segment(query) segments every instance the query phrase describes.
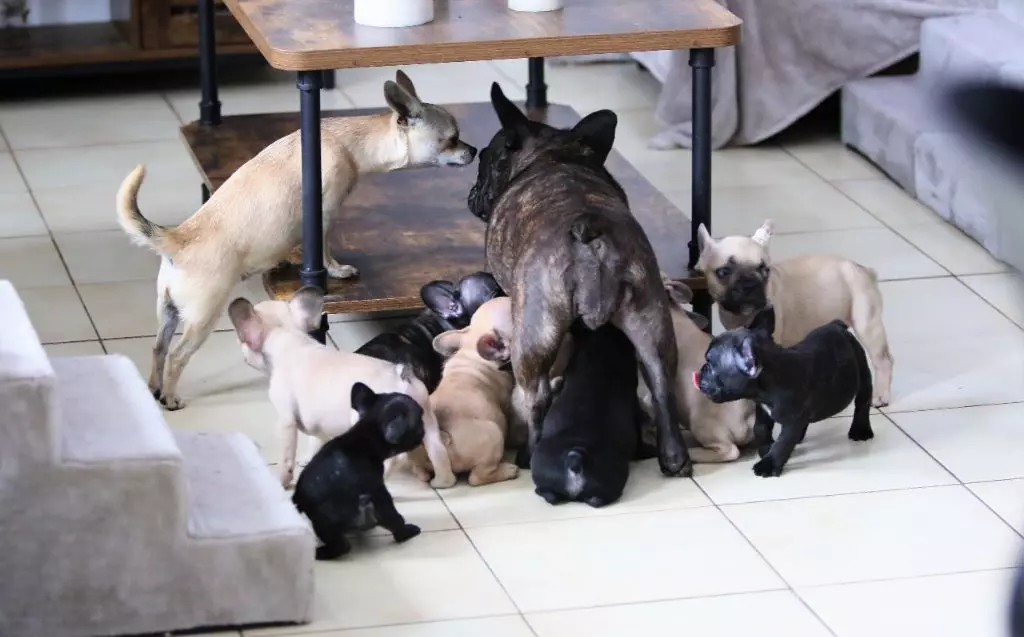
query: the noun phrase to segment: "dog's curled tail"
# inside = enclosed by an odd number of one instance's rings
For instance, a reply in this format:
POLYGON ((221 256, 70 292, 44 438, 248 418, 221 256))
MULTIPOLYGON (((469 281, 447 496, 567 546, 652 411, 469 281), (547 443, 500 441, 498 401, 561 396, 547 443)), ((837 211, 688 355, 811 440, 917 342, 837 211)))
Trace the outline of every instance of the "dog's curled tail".
POLYGON ((121 227, 131 238, 133 242, 141 246, 149 248, 162 256, 172 256, 178 251, 179 243, 174 237, 172 230, 153 223, 144 217, 138 209, 137 200, 137 195, 145 176, 145 165, 138 165, 133 170, 123 181, 117 193, 117 206, 118 220, 121 227))
POLYGON ((594 214, 583 214, 576 218, 570 226, 570 234, 573 244, 573 248, 576 288, 574 296, 577 314, 587 328, 593 330, 609 322, 619 306, 625 268, 605 218, 594 214))

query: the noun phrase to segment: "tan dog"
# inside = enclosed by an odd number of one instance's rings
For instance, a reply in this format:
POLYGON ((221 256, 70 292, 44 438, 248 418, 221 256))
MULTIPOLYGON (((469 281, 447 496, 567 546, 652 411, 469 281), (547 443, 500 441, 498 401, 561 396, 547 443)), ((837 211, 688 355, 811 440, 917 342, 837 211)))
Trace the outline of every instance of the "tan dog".
MULTIPOLYGON (((117 195, 119 223, 135 242, 156 251, 162 258, 157 284, 157 314, 160 325, 154 346, 149 386, 155 397, 171 410, 185 406, 176 389, 183 368, 209 335, 224 310, 232 290, 239 281, 277 266, 301 240, 301 146, 298 131, 275 141, 236 171, 195 214, 174 229, 150 223, 138 210, 136 197, 146 171, 139 165, 123 182, 117 195), (169 344, 180 321, 184 326, 182 337, 172 351, 169 344)), ((384 93, 391 110, 368 116, 323 118, 322 127, 323 230, 326 234, 330 221, 363 174, 391 171, 408 167, 470 164, 477 150, 459 139, 459 128, 453 116, 441 107, 421 102, 409 77, 398 70, 395 82, 385 82, 384 93)), ((331 277, 346 278, 358 275, 355 267, 339 264, 329 253, 325 238, 324 263, 331 277)))
MULTIPOLYGON (((453 487, 455 479, 425 387, 409 367, 335 349, 318 342, 307 333, 319 326, 323 308, 323 294, 315 288, 304 287, 289 301, 263 301, 255 306, 245 298, 237 298, 229 306, 228 313, 238 335, 246 363, 270 376, 269 397, 277 412, 282 445, 281 482, 287 488, 294 476, 298 430, 323 443, 347 431, 358 419, 350 404, 351 386, 359 380, 377 393, 404 393, 418 402, 424 410, 424 446, 434 468, 433 488, 453 487)), ((429 473, 421 470, 416 474, 425 481, 430 479, 429 473)))
POLYGON ((685 284, 665 279, 666 290, 674 306, 670 308, 673 327, 679 352, 677 372, 676 400, 680 414, 688 420, 690 433, 700 447, 690 447, 691 458, 698 463, 730 462, 738 459, 741 453, 739 447, 750 444, 753 440, 755 405, 751 400, 741 400, 719 404, 712 402, 693 383, 693 376, 705 362, 705 353, 712 338, 694 321, 699 318, 701 325, 706 325, 706 318, 691 314, 684 306, 692 302, 692 291, 685 284))
POLYGON ((773 222, 767 219, 752 236, 731 236, 715 240, 702 225, 698 235, 700 254, 697 268, 706 274, 710 293, 719 306, 719 315, 724 326, 728 329, 748 324, 756 312, 771 303, 777 320, 773 339, 785 348, 799 342, 813 329, 836 319, 842 320, 850 326, 866 350, 875 372, 873 404, 882 407, 890 402, 893 361, 882 319, 883 304, 875 270, 840 257, 820 254, 798 256, 776 263, 770 262, 768 246, 773 230, 773 222))
POLYGON ((518 477, 518 466, 503 461, 514 378, 510 372, 501 369, 508 366, 511 354, 509 340, 512 330, 511 300, 507 297, 499 297, 486 302, 475 311, 468 327, 439 334, 433 341, 435 351, 447 357, 441 382, 429 399, 443 434, 453 471, 457 473, 469 472, 468 483, 474 486, 509 480, 518 477))

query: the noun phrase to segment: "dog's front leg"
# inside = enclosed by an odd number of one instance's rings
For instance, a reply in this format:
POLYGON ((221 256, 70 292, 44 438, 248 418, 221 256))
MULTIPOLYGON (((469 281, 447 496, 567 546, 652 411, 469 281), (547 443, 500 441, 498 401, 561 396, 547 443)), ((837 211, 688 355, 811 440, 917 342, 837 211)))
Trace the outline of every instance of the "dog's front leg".
POLYGON ((433 410, 428 404, 424 411, 423 417, 424 425, 424 437, 423 444, 434 471, 434 476, 429 484, 436 489, 450 488, 456 484, 456 478, 452 470, 447 448, 444 444, 440 428, 433 410))
POLYGON ((775 421, 761 404, 757 404, 755 408, 755 420, 753 428, 754 439, 756 444, 759 456, 762 458, 768 454, 774 442, 773 432, 775 421))
POLYGON ((394 540, 398 543, 404 542, 420 534, 421 530, 417 525, 407 523, 395 507, 392 497, 382 483, 379 487, 375 488, 372 494, 372 500, 375 514, 380 525, 392 533, 394 540))
POLYGON ((290 486, 294 477, 298 439, 298 426, 293 416, 279 416, 277 427, 282 449, 281 464, 279 475, 282 487, 286 489, 290 486))
POLYGON ((779 437, 771 446, 767 454, 756 463, 753 468, 755 474, 761 477, 777 477, 781 474, 795 447, 803 439, 809 424, 805 423, 783 424, 779 437))

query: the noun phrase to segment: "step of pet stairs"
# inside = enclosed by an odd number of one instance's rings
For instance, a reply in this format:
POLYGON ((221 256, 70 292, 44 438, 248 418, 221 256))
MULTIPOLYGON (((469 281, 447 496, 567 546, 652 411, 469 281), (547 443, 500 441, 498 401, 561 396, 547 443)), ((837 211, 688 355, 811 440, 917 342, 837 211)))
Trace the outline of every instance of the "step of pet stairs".
POLYGON ((942 87, 950 82, 966 78, 974 80, 995 79, 1002 77, 1006 67, 1020 64, 1024 57, 1024 26, 1011 21, 1007 16, 993 10, 925 20, 922 25, 921 36, 919 75, 926 84, 942 87))

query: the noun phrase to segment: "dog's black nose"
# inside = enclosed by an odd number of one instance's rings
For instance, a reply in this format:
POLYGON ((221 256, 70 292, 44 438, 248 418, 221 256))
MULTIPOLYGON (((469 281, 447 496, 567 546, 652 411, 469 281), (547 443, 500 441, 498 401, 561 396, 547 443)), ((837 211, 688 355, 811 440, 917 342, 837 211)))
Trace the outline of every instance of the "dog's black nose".
POLYGON ((468 150, 470 158, 470 162, 471 161, 477 156, 478 152, 477 148, 473 147, 474 146, 467 145, 468 150))

